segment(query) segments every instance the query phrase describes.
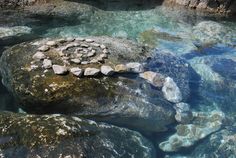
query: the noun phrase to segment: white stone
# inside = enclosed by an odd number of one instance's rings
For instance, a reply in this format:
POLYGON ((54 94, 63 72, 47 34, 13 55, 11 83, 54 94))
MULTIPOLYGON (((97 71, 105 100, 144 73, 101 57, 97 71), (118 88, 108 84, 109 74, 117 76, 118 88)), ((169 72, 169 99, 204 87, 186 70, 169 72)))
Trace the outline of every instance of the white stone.
POLYGON ((130 72, 138 73, 142 73, 144 70, 143 65, 137 62, 130 62, 132 63, 127 63, 126 65, 130 72))
POLYGON ((106 46, 102 44, 102 45, 99 46, 103 49, 106 49, 106 46))
POLYGON ((60 75, 66 74, 68 71, 68 69, 64 66, 57 65, 53 65, 52 67, 55 74, 60 75))
POLYGON ((114 69, 110 66, 103 65, 102 67, 101 65, 101 73, 105 75, 109 76, 114 74, 114 69))
POLYGON ((108 57, 108 55, 106 54, 100 54, 100 58, 105 59, 109 58, 108 57))
POLYGON ((86 39, 79 37, 74 40, 78 41, 84 41, 86 39))
POLYGON ((95 68, 86 68, 84 74, 84 76, 97 76, 100 72, 100 70, 95 68))
POLYGON ((49 69, 52 68, 52 61, 48 59, 44 59, 43 64, 43 68, 49 69))
POLYGON ((97 59, 93 59, 89 62, 93 64, 98 62, 98 60, 97 59))
POLYGON ((51 46, 56 46, 58 44, 54 41, 48 41, 46 44, 46 45, 51 46))
POLYGON ((175 82, 174 82, 172 78, 168 77, 165 80, 162 90, 164 97, 169 101, 174 103, 178 103, 182 101, 182 94, 179 88, 175 82))
POLYGON ((71 63, 72 62, 76 64, 80 64, 81 62, 81 60, 79 59, 71 59, 71 63))
POLYGON ((121 73, 128 72, 128 70, 127 66, 123 64, 120 64, 115 66, 115 71, 121 73))
POLYGON ((90 63, 87 61, 82 61, 81 63, 82 65, 86 65, 90 63))
POLYGON ((140 76, 140 77, 146 80, 148 81, 146 82, 148 82, 154 86, 160 88, 163 86, 165 79, 165 78, 162 74, 153 72, 151 71, 147 71, 138 75, 140 76))
POLYGON ((76 68, 71 68, 70 70, 72 74, 78 77, 81 77, 83 74, 83 70, 78 67, 74 67, 76 68))
POLYGON ((40 47, 39 46, 38 50, 44 52, 48 51, 49 49, 50 48, 46 45, 44 45, 40 47))
POLYGON ((95 41, 91 39, 85 39, 86 42, 91 43, 95 41))
POLYGON ((33 59, 38 61, 41 60, 45 59, 46 57, 44 53, 42 52, 37 52, 33 55, 33 59))
POLYGON ((92 57, 96 55, 97 54, 93 51, 94 52, 89 52, 87 55, 87 57, 92 57))

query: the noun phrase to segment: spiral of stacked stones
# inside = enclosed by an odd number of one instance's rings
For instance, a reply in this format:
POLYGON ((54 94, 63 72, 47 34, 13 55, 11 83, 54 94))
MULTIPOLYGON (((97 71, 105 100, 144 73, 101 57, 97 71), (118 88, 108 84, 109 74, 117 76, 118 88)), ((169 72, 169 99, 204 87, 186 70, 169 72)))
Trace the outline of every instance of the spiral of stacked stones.
MULTIPOLYGON (((102 65, 106 62, 104 61, 109 59, 109 53, 108 48, 104 44, 100 44, 91 39, 81 38, 69 38, 65 39, 61 39, 48 41, 43 45, 42 45, 37 49, 38 51, 33 56, 34 61, 42 61, 42 67, 47 70, 52 68, 56 75, 66 75, 69 71, 73 74, 78 77, 87 76, 91 76, 89 77, 95 76, 101 73, 104 75, 108 76, 112 75, 116 72, 120 73, 129 72, 139 73, 143 72, 143 68, 142 64, 136 62, 124 64, 115 65, 113 69, 110 65, 102 65), (50 51, 54 51, 59 56, 62 63, 59 65, 54 63, 47 54, 50 51), (88 65, 101 64, 100 69, 88 65), (83 66, 87 67, 84 69, 80 68, 83 66), (75 67, 74 65, 79 65, 75 67)), ((31 65, 32 69, 39 67, 36 65, 31 65)))

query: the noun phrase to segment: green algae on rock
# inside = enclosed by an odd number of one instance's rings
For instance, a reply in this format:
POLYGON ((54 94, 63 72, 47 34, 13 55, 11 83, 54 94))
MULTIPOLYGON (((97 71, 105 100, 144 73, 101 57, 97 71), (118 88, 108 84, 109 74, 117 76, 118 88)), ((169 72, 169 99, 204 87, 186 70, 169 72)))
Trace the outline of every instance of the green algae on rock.
POLYGON ((8 112, 0 112, 0 124, 1 128, 0 133, 0 155, 12 158, 16 155, 19 157, 34 157, 39 156, 44 158, 49 157, 60 157, 60 155, 66 155, 78 157, 118 157, 122 156, 127 157, 155 157, 155 151, 151 143, 138 133, 127 129, 101 123, 96 123, 93 121, 81 119, 77 117, 56 114, 52 115, 31 115, 19 114, 8 112))

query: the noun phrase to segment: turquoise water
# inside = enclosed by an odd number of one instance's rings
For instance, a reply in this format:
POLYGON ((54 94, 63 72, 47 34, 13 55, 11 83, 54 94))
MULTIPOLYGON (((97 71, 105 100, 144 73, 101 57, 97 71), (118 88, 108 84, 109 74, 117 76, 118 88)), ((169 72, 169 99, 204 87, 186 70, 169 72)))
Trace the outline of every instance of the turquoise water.
MULTIPOLYGON (((17 20, 13 18, 8 21, 0 20, 1 26, 7 26, 22 25, 32 28, 32 32, 27 35, 15 37, 3 40, 0 46, 2 50, 11 45, 25 41, 45 37, 60 37, 93 36, 100 36, 104 35, 121 38, 125 38, 145 44, 150 45, 154 48, 158 48, 161 50, 170 51, 179 56, 187 60, 200 77, 200 79, 192 79, 192 93, 188 102, 191 106, 191 110, 196 111, 208 112, 215 110, 222 111, 233 120, 236 121, 236 22, 235 18, 214 18, 199 16, 195 14, 186 15, 186 14, 177 10, 172 12, 165 8, 161 7, 154 8, 156 9, 124 11, 120 10, 114 11, 106 11, 100 10, 95 12, 93 16, 89 19, 78 22, 78 24, 64 23, 59 20, 33 18, 17 20), (203 21, 215 22, 220 26, 218 30, 213 28, 212 33, 206 34, 199 34, 199 30, 196 30, 196 26, 203 21), (147 32, 151 30, 151 34, 147 32)), ((0 87, 0 107, 2 110, 19 111, 10 95, 2 85, 0 87)), ((185 154, 184 152, 179 154, 185 154)))

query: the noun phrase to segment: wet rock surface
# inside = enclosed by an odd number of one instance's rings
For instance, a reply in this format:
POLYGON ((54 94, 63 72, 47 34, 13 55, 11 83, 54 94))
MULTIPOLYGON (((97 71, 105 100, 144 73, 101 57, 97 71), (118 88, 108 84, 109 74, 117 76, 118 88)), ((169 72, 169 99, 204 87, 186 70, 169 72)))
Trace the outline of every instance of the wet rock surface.
POLYGON ((101 123, 96 123, 93 121, 81 119, 77 117, 58 115, 40 115, 42 116, 32 115, 18 114, 7 112, 0 112, 0 124, 1 128, 0 133, 0 156, 11 158, 18 157, 41 157, 45 158, 50 157, 59 157, 63 155, 65 157, 118 157, 122 156, 127 157, 155 157, 155 150, 150 142, 138 133, 127 129, 101 123))
POLYGON ((27 34, 31 33, 31 28, 24 26, 15 26, 13 27, 0 27, 0 39, 3 38, 14 36, 18 36, 20 35, 27 34))
POLYGON ((151 132, 158 131, 163 131, 167 130, 166 125, 174 122, 174 112, 173 105, 164 99, 161 91, 152 87, 147 81, 140 78, 137 72, 142 72, 144 68, 141 63, 145 61, 150 52, 132 42, 121 39, 114 39, 106 37, 93 37, 92 40, 87 40, 75 39, 57 40, 64 43, 51 46, 43 53, 51 60, 53 65, 51 69, 46 69, 42 67, 43 61, 34 61, 32 57, 38 49, 48 43, 48 40, 39 41, 17 45, 5 52, 2 58, 1 63, 2 67, 1 71, 4 77, 3 82, 18 100, 26 111, 36 113, 57 113, 74 114, 99 121, 109 122, 118 125, 151 132), (91 60, 98 57, 102 54, 109 52, 108 57, 99 62, 95 63, 89 62, 85 64, 69 62, 74 55, 83 54, 85 55, 95 47, 99 47, 95 56, 82 58, 81 62, 91 60), (108 77, 100 72, 101 66, 106 66, 114 67, 121 64, 126 65, 128 72, 118 73, 108 77), (75 67, 84 70, 84 76, 79 74, 79 80, 76 76, 77 71, 73 73, 68 71, 75 67), (12 63, 15 57, 19 58, 16 62, 12 63), (96 45, 91 49, 89 46, 96 45), (104 52, 100 50, 108 50, 104 52))

